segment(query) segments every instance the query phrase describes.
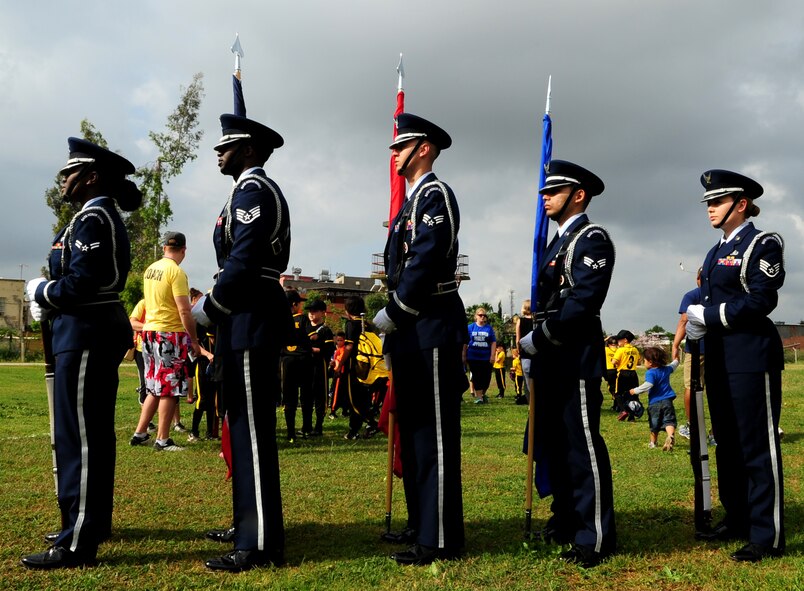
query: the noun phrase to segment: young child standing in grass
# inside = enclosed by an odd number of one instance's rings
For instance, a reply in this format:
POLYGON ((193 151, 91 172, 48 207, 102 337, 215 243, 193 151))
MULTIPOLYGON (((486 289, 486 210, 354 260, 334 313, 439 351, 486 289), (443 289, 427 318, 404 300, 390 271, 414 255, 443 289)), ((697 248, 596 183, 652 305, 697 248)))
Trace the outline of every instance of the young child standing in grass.
POLYGON ((669 382, 670 375, 678 366, 678 360, 674 360, 668 365, 665 351, 657 347, 647 347, 642 355, 647 369, 644 383, 630 390, 630 394, 637 395, 643 392, 648 392, 649 401, 648 412, 650 431, 650 439, 649 448, 657 447, 658 432, 664 429, 667 434, 663 447, 664 452, 672 450, 677 422, 673 402, 676 396, 669 382))

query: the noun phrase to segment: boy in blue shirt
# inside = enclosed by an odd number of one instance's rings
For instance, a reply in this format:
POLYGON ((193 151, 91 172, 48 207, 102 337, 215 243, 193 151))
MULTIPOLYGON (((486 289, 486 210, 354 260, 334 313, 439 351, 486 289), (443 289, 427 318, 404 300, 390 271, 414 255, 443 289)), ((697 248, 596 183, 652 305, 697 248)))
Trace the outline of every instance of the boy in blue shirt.
POLYGON ((667 366, 667 355, 664 350, 657 347, 647 347, 642 355, 647 369, 644 383, 637 387, 630 390, 630 394, 637 395, 643 392, 648 392, 649 399, 648 412, 650 431, 650 439, 649 448, 656 448, 659 431, 664 429, 667 434, 662 450, 669 451, 673 450, 675 432, 677 424, 673 401, 676 395, 669 383, 670 374, 678 367, 679 362, 676 358, 667 366))

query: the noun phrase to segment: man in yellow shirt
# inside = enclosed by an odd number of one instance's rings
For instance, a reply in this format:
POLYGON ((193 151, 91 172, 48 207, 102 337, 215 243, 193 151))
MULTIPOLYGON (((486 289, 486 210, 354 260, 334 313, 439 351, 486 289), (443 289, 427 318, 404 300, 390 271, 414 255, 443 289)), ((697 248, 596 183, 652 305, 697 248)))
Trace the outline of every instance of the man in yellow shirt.
POLYGON ((153 448, 158 451, 180 451, 185 448, 177 446, 169 436, 170 425, 179 397, 186 396, 188 402, 192 402, 192 389, 188 363, 190 353, 196 356, 200 354, 195 321, 192 317, 187 276, 179 266, 186 256, 186 238, 181 232, 166 232, 163 243, 163 258, 150 265, 144 273, 143 288, 146 314, 142 332, 146 385, 148 396, 143 405, 137 429, 130 441, 131 446, 140 445, 149 439, 147 427, 158 408, 159 414, 157 438, 153 448))

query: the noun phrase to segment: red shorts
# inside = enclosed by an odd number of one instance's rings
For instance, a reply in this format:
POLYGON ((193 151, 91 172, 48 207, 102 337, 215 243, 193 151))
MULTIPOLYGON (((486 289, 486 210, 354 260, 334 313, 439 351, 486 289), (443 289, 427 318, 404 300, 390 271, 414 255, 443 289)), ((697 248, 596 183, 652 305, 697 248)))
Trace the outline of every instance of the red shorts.
POLYGON ((174 332, 142 331, 143 338, 142 349, 145 371, 146 388, 149 393, 157 397, 168 396, 178 397, 187 395, 190 363, 189 364, 190 336, 184 332, 174 332))

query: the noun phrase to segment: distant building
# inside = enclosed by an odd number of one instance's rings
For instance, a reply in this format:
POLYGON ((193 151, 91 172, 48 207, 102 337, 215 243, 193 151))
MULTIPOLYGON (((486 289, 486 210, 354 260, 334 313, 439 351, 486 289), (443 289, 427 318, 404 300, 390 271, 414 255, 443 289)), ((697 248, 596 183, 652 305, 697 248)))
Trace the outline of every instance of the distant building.
POLYGON ((319 293, 324 299, 341 309, 347 297, 354 296, 366 297, 364 296, 381 291, 382 286, 378 281, 371 277, 348 276, 342 273, 336 273, 333 280, 329 270, 322 270, 317 278, 302 275, 300 268, 294 267, 291 274, 282 274, 279 280, 286 289, 296 289, 304 298, 308 292, 313 291, 319 293))
POLYGON ((19 330, 29 323, 28 316, 28 305, 24 298, 25 280, 19 279, 10 279, 0 278, 0 328, 19 330))

